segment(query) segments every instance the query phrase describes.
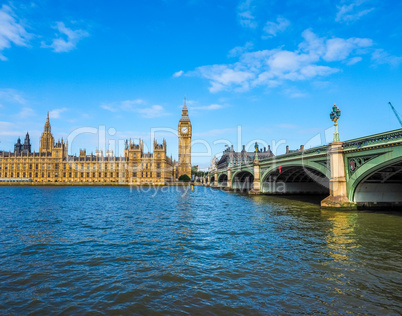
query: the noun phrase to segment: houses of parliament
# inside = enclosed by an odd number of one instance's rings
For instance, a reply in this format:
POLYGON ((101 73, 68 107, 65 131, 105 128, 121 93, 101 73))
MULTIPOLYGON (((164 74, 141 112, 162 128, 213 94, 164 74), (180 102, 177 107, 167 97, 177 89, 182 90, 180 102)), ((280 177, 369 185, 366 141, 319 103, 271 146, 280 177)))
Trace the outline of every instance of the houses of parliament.
POLYGON ((185 100, 178 126, 179 153, 178 162, 167 156, 167 145, 164 139, 161 145, 154 140, 152 153, 144 153, 144 142, 139 140, 138 144, 127 140, 125 144, 124 157, 116 157, 108 153, 104 156, 102 152, 98 151, 94 154, 87 155, 85 150, 80 150, 79 156, 68 154, 68 142, 64 142, 63 139, 56 142, 51 132, 51 126, 48 113, 46 122, 40 140, 39 152, 32 152, 29 135, 27 133, 23 144, 19 138, 12 152, 0 151, 0 182, 31 182, 35 183, 96 184, 163 184, 176 181, 183 175, 191 176, 191 146, 192 128, 185 100))

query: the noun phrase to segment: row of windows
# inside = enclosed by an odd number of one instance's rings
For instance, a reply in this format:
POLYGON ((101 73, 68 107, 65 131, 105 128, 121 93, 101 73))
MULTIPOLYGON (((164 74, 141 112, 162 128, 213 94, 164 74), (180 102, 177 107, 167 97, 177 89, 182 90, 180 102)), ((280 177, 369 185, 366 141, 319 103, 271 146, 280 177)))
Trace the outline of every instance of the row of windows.
MULTIPOLYGON (((77 164, 68 164, 70 170, 71 169, 77 169, 80 167, 81 170, 84 170, 84 164, 79 165, 77 164)), ((143 168, 151 168, 151 163, 142 163, 141 166, 143 168)), ((13 169, 16 165, 16 169, 20 169, 20 164, 10 164, 10 168, 13 169)), ((54 167, 57 171, 59 169, 59 165, 57 162, 54 166, 54 167)), ((160 169, 161 165, 160 163, 156 163, 156 168, 160 169)), ((48 164, 46 169, 52 169, 52 164, 48 164)), ((108 170, 108 166, 109 165, 105 164, 102 169, 108 170)), ((27 169, 27 165, 25 163, 22 167, 23 170, 27 169)), ((4 169, 8 170, 8 164, 4 164, 4 169)), ((96 166, 94 163, 92 166, 92 170, 96 170, 96 166)), ((46 165, 42 163, 41 168, 41 169, 45 169, 46 165)), ((32 164, 29 164, 29 170, 32 170, 33 166, 32 164)), ((36 171, 39 167, 39 164, 35 164, 35 167, 36 171)), ((86 165, 86 169, 90 171, 90 165, 86 165)), ((63 169, 65 170, 67 166, 66 164, 63 164, 63 169)), ((112 170, 114 169, 114 165, 110 165, 110 169, 112 170)), ((133 164, 132 167, 135 168, 137 167, 137 164, 133 164)), ((116 169, 119 169, 119 164, 116 164, 116 169)), ((122 168, 125 169, 126 165, 122 165, 122 168)), ((2 164, 0 164, 0 171, 2 168, 2 164)))
MULTIPOLYGON (((20 169, 20 164, 15 164, 17 165, 11 164, 10 165, 10 169, 14 169, 15 166, 17 168, 15 169, 20 169)), ((27 169, 27 165, 25 164, 23 164, 22 167, 23 170, 27 169)), ((33 165, 31 164, 29 164, 29 170, 31 170, 33 169, 33 165)), ((4 169, 8 169, 9 165, 7 164, 5 164, 4 167, 4 169)), ((55 165, 55 169, 58 169, 59 166, 57 162, 55 165)), ((35 164, 35 169, 37 169, 39 168, 39 164, 35 164)), ((48 169, 51 169, 52 167, 52 165, 50 164, 48 164, 48 169)), ((41 167, 43 169, 45 169, 45 164, 42 164, 41 167)), ((2 169, 2 165, 0 163, 0 170, 2 169)))
MULTIPOLYGON (((75 177, 80 177, 82 178, 87 177, 87 178, 91 177, 95 178, 96 176, 101 177, 114 177, 114 176, 118 178, 120 175, 125 178, 126 173, 122 173, 116 172, 117 173, 109 172, 111 173, 103 172, 98 172, 100 173, 92 172, 93 173, 87 172, 77 172, 71 173, 73 172, 65 173, 64 171, 63 176, 64 178, 68 174, 68 178, 75 177)), ((27 173, 23 172, 23 173, 18 172, 14 173, 14 172, 9 173, 5 172, 3 177, 7 178, 8 177, 13 178, 15 174, 16 179, 20 177, 24 178, 27 176, 32 179, 32 172, 27 173)), ((141 177, 152 177, 153 172, 140 172, 141 177)), ((41 173, 35 172, 35 177, 36 179, 39 175, 43 178, 47 174, 44 172, 41 173)), ((137 177, 137 172, 131 172, 132 177, 137 177)), ((156 177, 160 178, 162 173, 156 172, 156 177)), ((52 173, 48 172, 46 177, 50 178, 52 173)), ((54 173, 54 177, 59 177, 58 172, 54 173)), ((0 172, 0 178, 2 175, 0 172)))

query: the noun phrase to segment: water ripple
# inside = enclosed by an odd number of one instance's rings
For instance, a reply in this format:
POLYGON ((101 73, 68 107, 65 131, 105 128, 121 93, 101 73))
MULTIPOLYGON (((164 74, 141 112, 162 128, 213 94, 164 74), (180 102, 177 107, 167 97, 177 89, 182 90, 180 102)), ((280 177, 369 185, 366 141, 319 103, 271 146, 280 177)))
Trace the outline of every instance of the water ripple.
POLYGON ((0 191, 0 217, 0 314, 111 315, 159 315, 168 314, 212 315, 323 314, 400 315, 402 308, 402 217, 397 214, 321 211, 315 204, 265 196, 254 197, 198 188, 185 195, 183 190, 138 192, 124 187, 34 188, 2 187, 0 191), (23 197, 26 204, 15 204, 15 197, 23 197))

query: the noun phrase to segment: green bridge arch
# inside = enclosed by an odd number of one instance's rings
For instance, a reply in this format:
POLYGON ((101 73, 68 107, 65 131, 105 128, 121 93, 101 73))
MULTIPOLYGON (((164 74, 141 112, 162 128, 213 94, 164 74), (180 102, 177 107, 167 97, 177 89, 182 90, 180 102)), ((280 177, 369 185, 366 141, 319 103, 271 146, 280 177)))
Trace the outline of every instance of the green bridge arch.
MULTIPOLYGON (((347 194, 350 201, 355 201, 355 192, 360 183, 377 171, 383 168, 391 165, 398 162, 402 161, 402 146, 396 146, 387 152, 377 157, 372 159, 364 164, 353 173, 347 180, 347 194)), ((347 160, 345 158, 345 163, 347 160)), ((345 166, 348 168, 350 166, 345 166)))
POLYGON ((279 168, 279 166, 284 167, 297 167, 304 168, 308 167, 321 173, 326 177, 329 179, 329 170, 323 165, 317 163, 315 162, 307 161, 300 160, 302 161, 295 161, 280 163, 282 162, 277 162, 269 166, 269 168, 265 170, 263 174, 261 176, 260 186, 260 190, 262 190, 265 179, 271 174, 279 168))

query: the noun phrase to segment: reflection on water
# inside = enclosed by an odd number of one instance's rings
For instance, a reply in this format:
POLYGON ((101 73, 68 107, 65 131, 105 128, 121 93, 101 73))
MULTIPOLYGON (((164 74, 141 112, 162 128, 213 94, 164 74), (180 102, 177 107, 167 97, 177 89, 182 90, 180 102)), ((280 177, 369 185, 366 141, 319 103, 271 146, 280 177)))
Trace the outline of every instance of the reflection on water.
POLYGON ((354 238, 354 227, 356 223, 356 213, 346 212, 329 211, 321 210, 322 217, 328 221, 332 224, 332 228, 328 231, 328 235, 326 239, 328 250, 329 248, 329 253, 334 260, 338 262, 347 262, 349 253, 352 253, 352 249, 358 246, 354 238))
POLYGON ((14 188, 0 188, 0 290, 0 314, 53 314, 61 312, 68 314, 98 313, 103 314, 250 314, 361 314, 366 315, 399 314, 402 308, 401 288, 402 264, 402 216, 391 214, 356 211, 352 212, 322 211, 318 205, 319 197, 303 197, 303 201, 270 196, 250 196, 198 188, 183 195, 183 190, 138 192, 125 187, 14 188), (24 203, 15 203, 23 197, 24 203))

